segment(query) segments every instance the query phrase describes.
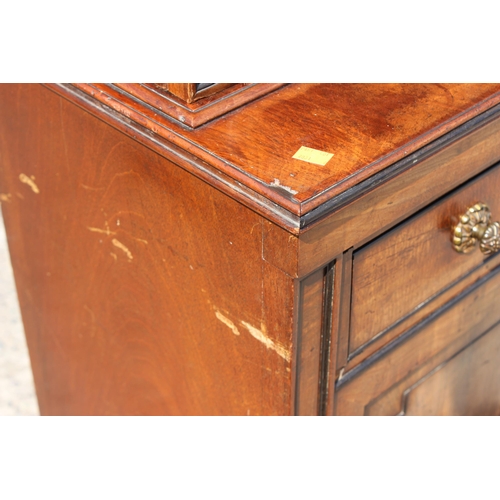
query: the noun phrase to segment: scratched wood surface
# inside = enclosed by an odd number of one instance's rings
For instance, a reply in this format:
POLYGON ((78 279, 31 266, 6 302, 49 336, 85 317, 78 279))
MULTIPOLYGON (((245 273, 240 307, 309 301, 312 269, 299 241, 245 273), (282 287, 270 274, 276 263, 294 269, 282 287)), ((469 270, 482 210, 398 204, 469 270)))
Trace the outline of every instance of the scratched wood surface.
MULTIPOLYGON (((398 333, 390 352, 379 354, 379 344, 355 365, 348 359, 351 293, 365 278, 352 265, 352 255, 362 256, 358 249, 500 160, 498 145, 500 122, 495 108, 477 118, 481 124, 446 143, 382 184, 374 186, 302 232, 296 218, 500 101, 500 85, 356 86, 290 85, 192 131, 142 108, 116 88, 103 85, 79 88, 93 89, 95 99, 83 96, 72 87, 2 85, 0 91, 0 193, 41 414, 253 415, 258 414, 382 414, 399 413, 404 392, 500 320, 497 310, 498 273, 489 281, 486 266, 440 302, 439 317, 429 320, 425 315, 398 333), (327 144, 336 144, 335 162, 322 167, 305 164, 296 169, 289 157, 301 144, 324 150, 327 144), (335 260, 335 278, 330 284, 327 271, 335 260)), ((382 238, 372 246, 390 254, 382 238)), ((395 317, 412 305, 402 302, 395 317)), ((471 269, 458 265, 457 276, 471 269)), ((433 220, 418 225, 430 230, 433 220)), ((389 268, 381 287, 392 277, 389 268)))
POLYGON ((79 87, 131 119, 135 120, 222 171, 296 215, 305 214, 476 115, 500 102, 500 84, 295 84, 284 87, 213 121, 195 130, 188 130, 105 84, 85 85, 79 83, 79 87), (292 157, 302 145, 335 154, 326 165, 311 164, 292 157))
MULTIPOLYGON (((0 120, 0 186, 2 206, 41 413, 47 415, 207 415, 288 414, 292 411, 291 374, 294 279, 262 256, 264 226, 262 217, 42 86, 1 85, 0 90, 0 115, 10 118, 0 120)), ((267 247, 273 246, 268 234, 267 247)))

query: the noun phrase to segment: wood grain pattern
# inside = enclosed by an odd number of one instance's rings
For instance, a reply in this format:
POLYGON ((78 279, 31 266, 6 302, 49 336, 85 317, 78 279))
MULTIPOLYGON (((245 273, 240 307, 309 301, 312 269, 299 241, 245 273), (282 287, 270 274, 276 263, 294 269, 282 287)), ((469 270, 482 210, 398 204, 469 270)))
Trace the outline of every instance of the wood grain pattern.
POLYGON ((187 132, 183 128, 105 85, 78 85, 81 89, 156 133, 182 147, 213 166, 237 178, 240 182, 296 215, 303 215, 468 120, 500 102, 500 84, 451 84, 441 85, 383 84, 293 84, 280 89, 263 99, 259 99, 232 113, 221 117, 206 127, 187 132), (291 158, 302 145, 333 153, 335 157, 323 167, 291 158))
POLYGON ((500 310, 497 306, 498 296, 500 292, 500 268, 497 267, 493 272, 454 301, 416 328, 385 352, 368 363, 355 375, 340 380, 337 385, 336 398, 336 415, 369 415, 392 414, 392 410, 400 413, 403 393, 439 365, 447 360, 500 321, 500 310), (392 395, 383 406, 379 406, 380 399, 384 400, 388 394, 392 395))
POLYGON ((0 121, 0 191, 10 197, 2 206, 41 412, 46 415, 94 415, 291 414, 291 371, 294 280, 262 258, 263 218, 145 147, 43 87, 1 85, 0 90, 0 114, 10 119, 0 121))
MULTIPOLYGON (((168 91, 163 91, 155 84, 142 84, 116 83, 116 87, 142 101, 148 106, 153 107, 155 112, 160 114, 165 113, 165 115, 193 128, 197 128, 206 123, 244 105, 285 85, 280 83, 263 84, 217 84, 216 92, 212 93, 212 86, 200 92, 195 92, 194 84, 177 84, 173 90, 175 95, 171 94, 172 89, 171 84, 167 84, 168 91)), ((82 88, 87 87, 77 85, 82 88)))
POLYGON ((416 308, 412 312, 395 323, 381 335, 378 336, 364 346, 350 357, 349 357, 345 366, 344 373, 348 373, 386 345, 412 328, 433 314, 447 303, 462 294, 465 290, 479 281, 500 264, 500 254, 497 254, 484 261, 481 265, 465 276, 464 276, 434 296, 428 298, 416 308))
POLYGON ((463 373, 475 372, 466 379, 480 383, 497 372, 481 364, 487 351, 496 352, 496 341, 474 342, 500 321, 497 299, 500 289, 500 254, 484 260, 482 254, 456 255, 448 244, 452 218, 477 200, 489 203, 500 214, 499 189, 500 85, 289 85, 192 130, 160 110, 138 101, 149 92, 162 102, 161 92, 147 85, 80 84, 72 85, 0 85, 0 195, 41 411, 48 415, 250 415, 385 414, 433 412, 491 411, 497 400, 486 395, 499 387, 484 385, 484 392, 458 394, 465 383, 463 373), (324 167, 290 158, 301 145, 335 153, 324 167), (445 402, 435 401, 444 386, 449 387, 445 402), (480 411, 476 408, 487 399, 494 405, 480 411))
POLYGON ((495 119, 429 157, 417 163, 403 174, 394 178, 339 210, 310 229, 302 233, 299 240, 299 276, 305 274, 330 261, 333 257, 351 246, 358 248, 437 199, 445 193, 472 178, 500 160, 500 151, 498 144, 500 133, 500 117, 495 119))
POLYGON ((352 283, 352 263, 353 253, 352 248, 343 253, 342 263, 341 283, 342 292, 339 300, 340 304, 339 309, 339 321, 337 342, 338 344, 336 365, 337 367, 337 372, 344 369, 348 360, 349 348, 349 340, 351 309, 352 283))
POLYGON ((500 338, 500 324, 467 347, 450 360, 442 364, 429 376, 415 385, 405 393, 404 414, 410 416, 454 416, 483 415, 500 416, 500 338))
POLYGON ((209 87, 199 90, 197 83, 165 83, 161 84, 157 83, 153 86, 167 91, 183 100, 188 104, 190 104, 203 98, 209 97, 229 87, 240 86, 245 84, 217 83, 209 84, 209 87))
POLYGON ((320 374, 321 364, 321 343, 323 322, 324 269, 320 270, 303 280, 301 284, 301 294, 300 315, 298 328, 299 332, 299 341, 297 347, 298 358, 297 365, 296 415, 311 416, 318 414, 320 374))
POLYGON ((168 83, 166 84, 155 84, 158 86, 169 92, 175 96, 178 97, 187 103, 192 103, 193 99, 196 92, 196 83, 168 83))
POLYGON ((279 226, 269 221, 265 221, 264 225, 263 258, 286 273, 290 276, 296 278, 298 277, 298 237, 285 231, 279 226))
POLYGON ((144 147, 148 148, 199 178, 205 181, 217 189, 255 211, 264 215, 266 219, 274 222, 292 234, 298 234, 300 226, 300 219, 276 204, 270 204, 268 199, 242 184, 236 179, 216 169, 207 163, 196 158, 191 152, 181 148, 161 136, 153 134, 144 126, 131 120, 124 120, 122 115, 99 101, 93 99, 87 94, 72 86, 48 85, 44 85, 56 93, 82 109, 92 114, 112 127, 139 141, 144 147))
MULTIPOLYGON (((341 328, 342 308, 342 299, 346 293, 343 283, 344 256, 340 255, 335 260, 331 271, 333 275, 333 292, 330 315, 330 324, 325 326, 331 329, 324 332, 329 336, 329 345, 328 359, 324 363, 321 383, 323 391, 323 405, 321 415, 326 415, 330 416, 334 414, 335 399, 335 387, 337 368, 337 354, 339 347, 339 340, 341 328)), ((324 348, 328 347, 324 342, 324 348)))
POLYGON ((500 168, 495 167, 438 203, 407 221, 371 244, 354 253, 351 322, 349 349, 351 356, 368 342, 445 288, 480 265, 487 257, 478 250, 468 255, 460 254, 453 249, 450 241, 452 228, 458 221, 459 216, 478 201, 483 201, 490 206, 494 218, 500 219, 500 168))

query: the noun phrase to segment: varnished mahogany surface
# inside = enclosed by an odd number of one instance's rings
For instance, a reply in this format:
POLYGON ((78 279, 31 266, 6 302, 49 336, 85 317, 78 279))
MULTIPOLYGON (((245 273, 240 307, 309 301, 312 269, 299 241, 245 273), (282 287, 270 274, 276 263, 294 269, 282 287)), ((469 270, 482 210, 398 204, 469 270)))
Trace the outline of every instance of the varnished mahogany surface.
MULTIPOLYGON (((496 267, 492 272, 439 311, 395 341, 392 347, 373 356, 372 361, 361 370, 341 378, 337 385, 335 413, 339 415, 394 415, 402 412, 405 392, 459 352, 481 336, 500 321, 500 308, 498 308, 498 296, 500 292, 500 267, 496 267)), ((483 400, 498 401, 497 390, 500 384, 498 380, 493 383, 494 392, 485 391, 482 395, 483 400)), ((461 400, 460 385, 457 390, 449 393, 450 403, 461 400)), ((462 365, 463 370, 475 371, 476 360, 470 366, 462 365)), ((439 406, 439 401, 433 401, 431 397, 426 403, 439 406)), ((418 411, 414 406, 413 411, 418 411)))
POLYGON ((238 84, 224 83, 208 83, 203 84, 197 83, 158 83, 153 85, 157 88, 167 91, 189 104, 208 96, 211 96, 216 93, 231 86, 239 85, 238 84))
POLYGON ((308 230, 301 233, 299 239, 299 275, 307 274, 319 266, 327 264, 334 256, 352 247, 359 248, 384 232, 430 204, 451 190, 471 179, 500 160, 499 138, 500 134, 500 115, 498 107, 494 107, 489 118, 483 120, 483 114, 479 118, 478 127, 458 139, 436 150, 432 147, 429 156, 420 150, 415 156, 424 156, 414 160, 410 156, 411 166, 402 173, 378 185, 367 194, 361 195, 322 220, 308 230))
MULTIPOLYGON (((484 260, 482 264, 433 295, 428 294, 422 303, 408 313, 401 316, 389 327, 347 358, 347 353, 339 365, 343 371, 343 375, 349 375, 352 370, 362 368, 372 356, 376 355, 407 332, 434 314, 449 302, 454 300, 485 277, 500 264, 500 253, 484 260)), ((343 336, 339 338, 339 351, 348 352, 350 332, 348 327, 342 331, 343 336)), ((423 269, 422 274, 427 273, 427 269, 423 269)), ((367 329, 371 326, 366 322, 367 329)), ((348 317, 351 311, 347 311, 348 317)), ((439 277, 442 282, 443 277, 439 277)))
MULTIPOLYGON (((0 85, 0 115, 10 118, 0 120, 0 189, 5 223, 41 413, 48 415, 221 415, 290 414, 293 406, 292 375, 292 344, 294 280, 269 262, 277 251, 267 253, 268 260, 263 259, 263 242, 267 221, 254 212, 42 86, 0 85)), ((273 246, 269 234, 264 245, 273 246)))
POLYGON ((500 416, 500 410, 500 354, 500 324, 464 349, 457 355, 441 365, 427 377, 409 389, 404 395, 403 410, 405 415, 445 416, 450 415, 481 415, 500 416))
POLYGON ((500 220, 500 168, 495 167, 465 186, 367 246, 354 253, 353 266, 352 303, 349 347, 351 355, 396 322, 412 311, 422 306, 435 295, 483 263, 487 257, 478 250, 470 254, 460 254, 453 249, 450 240, 450 227, 457 223, 459 216, 478 200, 488 204, 496 220, 500 220))
MULTIPOLYGON (((97 86, 75 86, 0 86, 0 194, 41 410, 44 414, 302 414, 395 414, 405 410, 417 414, 427 407, 442 412, 433 395, 447 381, 456 386, 447 399, 467 406, 476 400, 460 397, 460 369, 470 367, 481 381, 485 376, 478 355, 455 357, 498 322, 499 255, 465 261, 450 269, 443 251, 452 216, 441 209, 449 192, 469 181, 474 196, 493 195, 496 183, 482 180, 498 175, 500 120, 498 85, 389 86, 340 86, 339 104, 333 105, 325 86, 291 85, 191 131, 139 105, 115 86, 97 86), (354 171, 306 165, 297 180, 310 186, 293 196, 277 177, 270 185, 258 176, 275 174, 294 136, 297 132, 302 140, 328 140, 351 149, 338 157, 354 171), (352 322, 353 305, 359 313, 368 299, 378 308, 376 293, 397 283, 405 289, 405 253, 416 252, 421 271, 414 270, 415 280, 441 271, 434 299, 420 281, 391 311, 374 319, 375 330, 363 339, 365 321, 352 322), (315 101, 323 118, 332 120, 344 108, 343 127, 321 128, 309 115, 315 101), (322 198, 323 216, 303 229, 308 203, 322 198), (428 259, 435 229, 442 232, 436 263, 428 259), (411 251, 410 225, 427 236, 411 251), (426 387, 426 381, 442 363, 452 363, 426 387), (387 325, 392 324, 389 334, 370 339, 387 325), (387 117, 400 126, 386 133, 387 117), (363 285, 363 280, 378 282, 375 290, 363 285), (364 103, 376 114, 363 117, 364 103), (358 331, 359 350, 349 334, 358 331), (288 116, 289 121, 282 129, 275 124, 288 116), (317 197, 310 193, 327 180, 317 197), (445 107, 439 96, 452 94, 445 107), (426 307, 413 309, 422 297, 426 307), (255 177, 248 170, 257 161, 255 177)), ((488 402, 493 385, 480 396, 488 402)))
POLYGON ((291 84, 195 130, 188 131, 159 113, 153 111, 107 85, 78 85, 94 97, 217 168, 296 215, 303 215, 473 117, 500 102, 500 84, 291 84), (335 154, 324 167, 291 158, 302 145, 335 154))
MULTIPOLYGON (((193 92, 195 84, 165 84, 169 90, 160 88, 157 84, 138 84, 118 83, 114 86, 145 103, 158 113, 163 113, 179 123, 195 128, 226 113, 273 91, 284 84, 214 84, 220 90, 211 94, 212 86, 199 93, 202 98, 193 100, 193 95, 188 90, 190 86, 193 92)), ((85 85, 75 85, 87 89, 85 85)))

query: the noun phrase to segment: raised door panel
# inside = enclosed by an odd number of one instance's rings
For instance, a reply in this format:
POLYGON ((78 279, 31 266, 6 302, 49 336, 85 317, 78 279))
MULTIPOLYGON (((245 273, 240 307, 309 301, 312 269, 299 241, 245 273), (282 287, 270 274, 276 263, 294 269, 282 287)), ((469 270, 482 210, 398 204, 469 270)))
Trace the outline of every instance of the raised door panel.
POLYGON ((420 381, 405 393, 404 410, 404 415, 500 415, 500 324, 491 330, 448 361, 442 364, 429 375, 420 381))

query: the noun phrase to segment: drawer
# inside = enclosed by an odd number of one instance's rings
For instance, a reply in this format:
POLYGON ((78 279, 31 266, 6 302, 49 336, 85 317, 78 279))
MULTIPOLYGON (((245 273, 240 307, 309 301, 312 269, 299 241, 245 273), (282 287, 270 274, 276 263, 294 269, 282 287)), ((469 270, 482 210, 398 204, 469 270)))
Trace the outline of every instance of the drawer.
POLYGON ((458 222, 458 217, 477 202, 484 202, 490 207, 493 220, 500 220, 500 163, 404 222, 371 243, 354 252, 352 275, 352 296, 349 341, 349 355, 352 360, 376 339, 383 345, 383 337, 394 329, 403 320, 425 306, 488 259, 478 248, 469 254, 459 253, 453 249, 451 238, 452 227, 458 222))
POLYGON ((500 293, 500 265, 423 321, 392 342, 385 351, 381 350, 348 374, 337 383, 336 402, 336 413, 340 415, 354 415, 439 414, 443 415, 476 414, 498 414, 500 410, 500 371, 497 366, 500 349, 500 309, 497 304, 500 293))

